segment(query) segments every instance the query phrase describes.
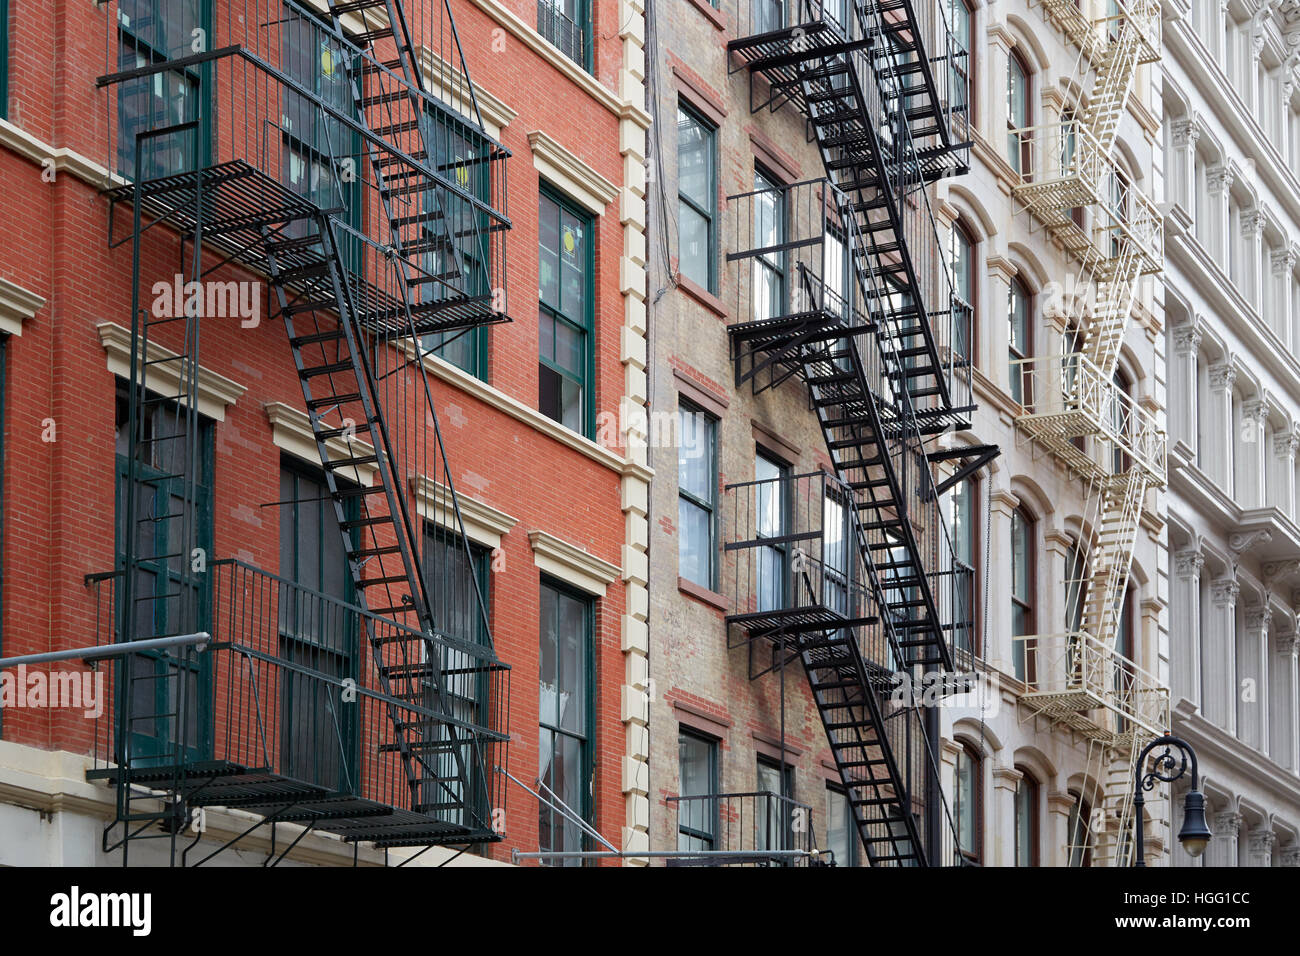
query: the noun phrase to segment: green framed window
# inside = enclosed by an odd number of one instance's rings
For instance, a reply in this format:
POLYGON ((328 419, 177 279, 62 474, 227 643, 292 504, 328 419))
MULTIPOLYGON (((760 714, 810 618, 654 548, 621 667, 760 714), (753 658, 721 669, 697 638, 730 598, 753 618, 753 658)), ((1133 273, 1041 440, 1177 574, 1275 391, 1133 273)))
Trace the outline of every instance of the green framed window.
POLYGON ((716 129, 684 103, 678 102, 678 176, 679 196, 678 219, 679 247, 679 272, 684 276, 712 293, 717 292, 716 230, 717 208, 717 176, 716 129))
POLYGON ((826 846, 832 851, 836 867, 855 867, 860 865, 861 844, 857 826, 847 794, 843 789, 828 785, 826 789, 826 846))
POLYGON ((678 834, 678 851, 717 850, 718 822, 718 808, 716 799, 708 799, 718 794, 718 743, 716 739, 685 728, 679 728, 679 775, 678 834))
MULTIPOLYGON (((128 534, 134 539, 135 564, 132 573, 132 598, 129 612, 125 603, 119 603, 120 632, 138 640, 210 629, 208 591, 191 577, 189 548, 176 547, 179 528, 193 527, 195 546, 211 556, 213 528, 212 482, 214 450, 212 421, 198 415, 196 436, 188 434, 189 416, 184 409, 171 402, 154 402, 140 408, 144 441, 137 444, 133 485, 131 479, 128 386, 120 380, 116 395, 116 481, 115 568, 125 572, 128 534), (197 443, 198 474, 191 489, 186 489, 185 453, 192 442, 197 443), (128 494, 135 498, 135 528, 128 528, 128 494)), ((185 754, 199 760, 211 747, 211 677, 206 655, 199 656, 199 663, 182 663, 180 657, 164 652, 143 652, 129 657, 121 675, 130 681, 131 747, 146 759, 174 759, 173 742, 181 736, 175 722, 183 723, 185 754), (173 695, 181 688, 177 675, 186 682, 184 715, 173 695)))
POLYGON ((785 242, 786 222, 786 199, 784 190, 775 178, 756 166, 754 177, 753 231, 755 247, 765 250, 753 258, 752 317, 759 322, 785 315, 786 287, 786 257, 781 245, 785 242))
POLYGON ((544 188, 539 199, 539 411, 576 432, 592 438, 595 420, 592 387, 594 380, 594 251, 593 218, 544 188))
POLYGON ((756 780, 755 832, 754 836, 755 850, 790 850, 793 846, 793 815, 791 811, 794 798, 794 766, 761 756, 757 759, 756 780))
MULTIPOLYGON (((355 706, 343 706, 338 682, 359 677, 359 638, 357 616, 342 612, 335 602, 352 602, 354 587, 335 508, 322 472, 286 458, 280 472, 280 553, 279 652, 284 661, 311 674, 285 667, 281 676, 281 772, 302 781, 353 793, 359 784, 359 736, 355 706)), ((356 498, 349 499, 346 514, 351 521, 360 515, 356 498)))
POLYGON ((718 420, 685 401, 681 401, 679 408, 678 474, 679 482, 679 576, 709 590, 715 589, 717 579, 716 540, 718 479, 716 441, 718 420))
MULTIPOLYGON (((354 272, 360 269, 362 250, 361 229, 363 208, 360 134, 356 130, 286 84, 284 85, 281 126, 282 178, 292 191, 322 208, 346 207, 345 222, 354 232, 343 231, 339 238, 345 264, 354 272)), ((286 17, 282 27, 282 69, 292 80, 344 116, 357 117, 348 71, 348 54, 340 40, 321 23, 286 7, 286 17)), ((289 224, 286 235, 303 235, 309 226, 306 222, 289 224)))
MULTIPOLYGON (((425 211, 441 210, 443 217, 431 217, 421 238, 438 244, 444 237, 448 222, 456 236, 454 258, 441 246, 423 253, 421 267, 433 276, 454 273, 447 281, 421 284, 421 301, 428 302, 451 298, 491 299, 489 268, 490 248, 487 215, 467 201, 441 188, 425 197, 425 211)), ((492 197, 490 142, 477 126, 437 104, 427 105, 425 138, 434 170, 488 206, 492 197)), ((480 379, 487 379, 488 329, 484 325, 468 329, 432 333, 424 337, 423 346, 445 360, 480 379)))
POLYGON ((755 459, 755 481, 760 482, 755 489, 755 537, 777 539, 771 544, 760 545, 756 550, 756 599, 758 611, 771 611, 785 608, 787 595, 787 550, 785 541, 781 540, 787 532, 789 505, 787 501, 786 487, 789 470, 787 465, 759 451, 755 459))
MULTIPOLYGON (((451 639, 486 648, 490 642, 490 552, 435 525, 425 524, 423 567, 436 629, 451 639), (486 613, 480 611, 477 594, 482 596, 486 613)), ((430 802, 459 801, 460 807, 438 811, 438 816, 451 823, 468 824, 487 817, 486 769, 476 758, 471 741, 461 744, 459 761, 454 753, 438 753, 441 796, 430 792, 430 802), (460 771, 462 765, 469 785, 467 793, 460 771)), ((440 650, 440 663, 444 673, 443 699, 452 716, 476 727, 487 725, 488 675, 477 667, 483 660, 468 651, 445 645, 440 650)), ((449 740, 445 725, 428 730, 427 740, 433 744, 449 740)), ((426 705, 436 710, 435 688, 430 684, 426 705)))
MULTIPOLYGON (((594 669, 592 665, 594 606, 590 597, 579 594, 550 579, 542 579, 540 609, 539 738, 539 779, 547 788, 585 820, 590 821, 595 807, 590 784, 593 766, 592 745, 594 734, 594 669)), ((587 842, 579 826, 545 802, 540 807, 539 846, 542 851, 575 851, 584 849, 587 842)), ((580 860, 570 859, 556 865, 580 866, 580 860)))
POLYGON ((588 72, 593 70, 592 0, 537 0, 537 30, 544 38, 555 46, 567 57, 588 72))
MULTIPOLYGON (((139 164, 143 179, 156 178, 206 164, 210 155, 210 114, 201 104, 211 67, 206 64, 146 75, 117 84, 118 105, 117 160, 119 173, 132 178, 136 170, 136 134, 154 129, 201 120, 198 132, 184 131, 151 140, 139 164)), ((192 55, 198 29, 212 37, 212 0, 121 0, 118 7, 119 37, 118 70, 127 71, 152 66, 192 55)))

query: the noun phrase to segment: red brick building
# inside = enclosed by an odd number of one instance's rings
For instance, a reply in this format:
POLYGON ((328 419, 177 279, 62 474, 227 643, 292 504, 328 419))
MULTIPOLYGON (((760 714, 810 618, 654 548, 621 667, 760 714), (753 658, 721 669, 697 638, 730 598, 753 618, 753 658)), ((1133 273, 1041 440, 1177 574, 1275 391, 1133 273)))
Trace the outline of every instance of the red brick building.
MULTIPOLYGON (((647 489, 650 475, 633 413, 645 398, 644 31, 640 0, 557 6, 514 0, 310 3, 278 1, 77 5, 7 0, 0 128, 0 325, 3 360, 2 658, 204 630, 212 644, 138 656, 142 671, 103 661, 104 711, 42 703, 14 682, 0 712, 0 825, 0 862, 105 864, 129 860, 196 859, 259 860, 309 827, 290 859, 372 863, 440 844, 422 859, 510 859, 510 850, 594 848, 571 819, 530 793, 538 778, 589 824, 634 850, 646 841, 645 714, 630 711, 628 691, 646 688, 647 489), (191 812, 183 838, 169 837, 167 802, 178 798, 191 812), (180 278, 201 283, 203 318, 187 317, 180 278), (131 798, 110 770, 130 762, 131 798), (292 349, 279 306, 288 306, 297 341, 292 349), (150 540, 124 543, 130 526, 150 540)), ((78 660, 28 668, 56 676, 90 673, 78 660)))

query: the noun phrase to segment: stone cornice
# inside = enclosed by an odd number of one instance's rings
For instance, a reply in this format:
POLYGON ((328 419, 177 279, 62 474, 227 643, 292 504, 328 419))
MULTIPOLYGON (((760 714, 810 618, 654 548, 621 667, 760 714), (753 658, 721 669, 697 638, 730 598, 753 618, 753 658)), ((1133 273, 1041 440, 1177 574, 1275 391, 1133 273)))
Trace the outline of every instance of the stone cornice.
POLYGON ((527 137, 532 151, 534 164, 541 176, 596 215, 602 215, 606 207, 618 194, 618 187, 543 131, 536 130, 528 133, 527 137))
MULTIPOLYGON (((227 406, 232 405, 245 393, 246 387, 200 365, 197 370, 197 411, 214 421, 225 421, 227 406)), ((153 362, 146 380, 150 391, 162 397, 172 398, 185 406, 186 398, 182 393, 182 376, 188 376, 189 362, 167 362, 159 360, 178 357, 176 353, 150 341, 146 359, 153 362)), ((110 321, 96 325, 100 340, 106 351, 108 369, 115 375, 130 380, 130 355, 131 331, 110 321)))
POLYGON ((458 510, 467 539, 476 544, 494 550, 500 546, 502 537, 517 523, 517 519, 459 491, 454 497, 456 507, 452 508, 453 496, 445 485, 424 475, 416 475, 411 480, 417 512, 423 518, 454 532, 458 531, 456 516, 458 510))
POLYGON ((618 567, 548 533, 539 530, 530 532, 528 536, 534 555, 534 562, 543 572, 597 597, 603 597, 609 584, 617 580, 621 573, 618 567))
POLYGON ((56 173, 67 172, 98 189, 126 184, 126 180, 80 153, 65 147, 54 147, 7 121, 0 118, 0 146, 5 147, 37 164, 52 168, 56 173))
MULTIPOLYGON (((314 465, 320 464, 320 454, 307 414, 283 403, 267 402, 263 407, 272 428, 273 443, 282 450, 314 465)), ((374 454, 374 447, 357 437, 349 441, 340 435, 327 440, 326 445, 332 461, 374 454)), ((379 468, 374 463, 339 470, 335 473, 351 481, 368 487, 372 484, 379 468)))
POLYGON ((22 323, 31 318, 45 305, 45 299, 10 281, 0 278, 0 332, 18 336, 22 335, 22 323))

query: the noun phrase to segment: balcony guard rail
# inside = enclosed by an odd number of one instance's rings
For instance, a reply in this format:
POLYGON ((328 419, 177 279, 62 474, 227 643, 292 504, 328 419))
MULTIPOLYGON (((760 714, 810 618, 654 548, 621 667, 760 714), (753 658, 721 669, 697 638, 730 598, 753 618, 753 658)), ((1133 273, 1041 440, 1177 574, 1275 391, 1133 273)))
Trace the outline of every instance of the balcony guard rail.
POLYGON ((1064 355, 1030 358, 1011 361, 1012 382, 1019 385, 1024 411, 1017 419, 1018 424, 1065 461, 1076 472, 1089 478, 1107 476, 1116 472, 1116 454, 1123 456, 1121 464, 1139 467, 1153 483, 1163 487, 1166 477, 1167 435, 1153 414, 1142 407, 1087 357, 1077 352, 1064 355), (1100 446, 1090 451, 1075 444, 1075 440, 1089 436, 1100 439, 1100 446))
POLYGON ((584 69, 588 69, 588 52, 585 26, 566 13, 564 0, 537 0, 537 32, 545 39, 560 50, 563 55, 584 69))
POLYGON ((1123 250, 1137 256, 1139 274, 1155 274, 1163 269, 1163 217, 1154 201, 1126 179, 1117 163, 1078 116, 1057 121, 1008 131, 1008 151, 1020 180, 1014 192, 1090 270, 1106 275, 1106 264, 1121 258, 1123 250), (1091 206, 1095 209, 1090 229, 1081 223, 1069 211, 1091 206))
POLYGON ((1158 678, 1089 633, 1078 631, 1014 638, 1015 668, 1027 687, 1022 699, 1037 711, 1068 725, 1088 737, 1121 741, 1135 732, 1135 726, 1154 736, 1166 732, 1169 719, 1169 691, 1158 678), (1104 709, 1106 716, 1094 715, 1104 709))
POLYGON ((401 319, 403 296, 430 309, 470 311, 479 322, 503 318, 507 219, 506 150, 483 131, 469 84, 442 72, 441 62, 424 50, 428 78, 437 82, 440 96, 412 87, 401 74, 377 62, 373 48, 362 48, 288 1, 256 30, 227 22, 217 34, 218 47, 157 63, 134 58, 134 40, 123 30, 110 46, 121 54, 102 79, 109 117, 109 167, 133 175, 136 132, 197 120, 201 130, 197 146, 188 132, 155 137, 143 162, 143 179, 151 184, 145 213, 169 218, 183 231, 192 224, 193 171, 209 170, 204 218, 222 220, 203 240, 258 271, 267 272, 266 256, 247 231, 264 214, 291 213, 307 202, 333 214, 359 308, 389 330, 401 319), (385 215, 385 204, 393 218, 416 224, 430 239, 422 244, 400 236, 385 215), (366 103, 368 121, 362 121, 349 84, 354 75, 366 103), (421 105, 422 117, 411 122, 411 96, 421 105), (174 87, 170 100, 156 92, 174 87), (386 179, 382 191, 376 170, 386 179))
MULTIPOLYGON (((741 325, 816 314, 822 322, 841 322, 852 332, 873 393, 887 397, 894 386, 882 375, 882 346, 868 340, 881 313, 898 306, 897 295, 882 285, 880 276, 861 270, 866 249, 843 192, 826 178, 767 187, 727 197, 727 226, 732 250, 727 255, 728 263, 752 260, 748 282, 740 275, 734 285, 735 323, 741 325)), ((973 399, 967 351, 972 339, 973 311, 952 294, 949 283, 942 305, 927 316, 952 407, 968 407, 973 399)), ((798 353, 790 353, 788 364, 797 364, 798 353)))
POLYGON ((678 851, 684 854, 703 852, 746 854, 730 860, 724 856, 699 857, 695 862, 686 857, 669 865, 730 865, 770 866, 782 863, 804 867, 821 857, 813 827, 811 807, 773 791, 665 797, 666 802, 677 807, 678 851), (778 854, 769 860, 755 858, 753 854, 774 851, 778 854))
MULTIPOLYGON (((404 629, 400 624, 237 560, 223 559, 209 565, 208 587, 200 602, 210 620, 211 642, 197 655, 137 655, 116 661, 107 690, 112 699, 95 725, 92 775, 110 777, 124 765, 161 786, 169 779, 190 777, 207 782, 188 798, 191 805, 238 806, 273 816, 291 804, 317 828, 388 845, 429 844, 451 836, 477 840, 495 840, 490 809, 501 804, 503 783, 494 769, 505 762, 510 671, 485 646, 441 634, 426 641, 439 660, 410 663, 440 676, 452 713, 435 712, 430 702, 392 698, 380 691, 366 632, 372 628, 380 642, 404 629), (395 721, 404 725, 410 749, 425 756, 413 781, 394 731, 395 721), (446 728, 458 727, 469 784, 457 780, 446 728), (186 692, 152 690, 149 685, 172 680, 179 671, 187 671, 186 692), (147 697, 160 693, 169 701, 159 714, 147 697)), ((115 597, 121 570, 87 576, 95 607, 97 644, 116 641, 120 629, 115 597)))
POLYGON ((1044 12, 1086 56, 1091 63, 1099 63, 1118 34, 1119 25, 1126 25, 1135 30, 1140 46, 1139 63, 1154 62, 1160 59, 1161 40, 1160 36, 1161 6, 1158 0, 1108 0, 1106 16, 1095 19, 1086 16, 1081 6, 1073 0, 1042 0, 1044 12))

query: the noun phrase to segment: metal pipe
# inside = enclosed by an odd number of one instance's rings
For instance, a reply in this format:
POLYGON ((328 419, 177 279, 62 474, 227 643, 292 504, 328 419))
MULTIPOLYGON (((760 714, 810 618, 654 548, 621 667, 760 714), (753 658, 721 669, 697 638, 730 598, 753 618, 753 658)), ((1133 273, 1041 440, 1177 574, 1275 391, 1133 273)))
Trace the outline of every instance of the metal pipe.
POLYGON ((212 639, 208 632, 197 632, 192 634, 140 640, 12 657, 0 659, 0 669, 30 664, 38 664, 66 660, 88 660, 185 645, 204 645, 212 639))

